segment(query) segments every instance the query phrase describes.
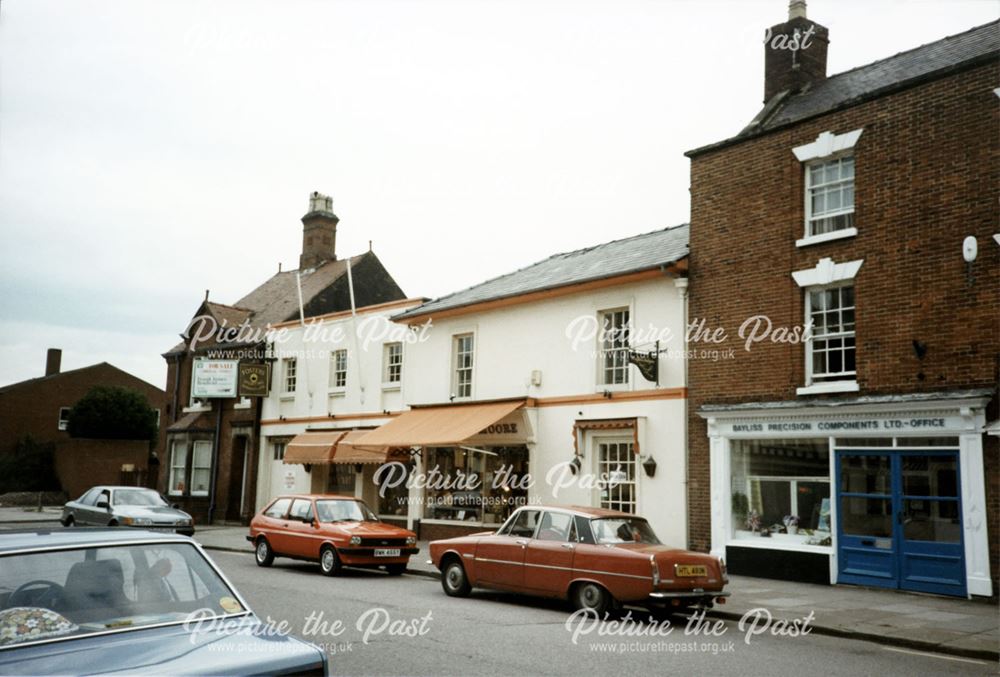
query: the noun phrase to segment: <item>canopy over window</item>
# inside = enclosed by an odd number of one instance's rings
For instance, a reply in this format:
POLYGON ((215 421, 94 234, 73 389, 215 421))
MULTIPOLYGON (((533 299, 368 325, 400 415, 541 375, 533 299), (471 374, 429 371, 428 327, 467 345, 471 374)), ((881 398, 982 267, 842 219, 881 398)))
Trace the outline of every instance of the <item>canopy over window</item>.
POLYGON ((359 430, 339 431, 308 432, 297 435, 288 444, 283 461, 288 464, 306 464, 315 465, 348 463, 352 464, 363 463, 386 463, 389 449, 385 447, 377 448, 369 446, 361 450, 354 446, 355 442, 370 431, 359 430))
POLYGON ((378 447, 409 447, 458 446, 488 428, 524 405, 524 400, 422 407, 404 412, 391 421, 359 438, 356 444, 367 449, 378 447))

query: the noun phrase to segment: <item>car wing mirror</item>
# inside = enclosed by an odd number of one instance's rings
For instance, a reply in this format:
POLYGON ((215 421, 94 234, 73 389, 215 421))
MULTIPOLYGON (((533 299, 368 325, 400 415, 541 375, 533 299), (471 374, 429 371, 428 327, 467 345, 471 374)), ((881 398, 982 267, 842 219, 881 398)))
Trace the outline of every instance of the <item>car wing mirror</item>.
POLYGON ((180 504, 176 502, 174 502, 170 504, 173 509, 180 509, 180 504))
POLYGON ((96 503, 96 508, 101 509, 108 510, 110 507, 109 502, 105 500, 101 500, 96 503))

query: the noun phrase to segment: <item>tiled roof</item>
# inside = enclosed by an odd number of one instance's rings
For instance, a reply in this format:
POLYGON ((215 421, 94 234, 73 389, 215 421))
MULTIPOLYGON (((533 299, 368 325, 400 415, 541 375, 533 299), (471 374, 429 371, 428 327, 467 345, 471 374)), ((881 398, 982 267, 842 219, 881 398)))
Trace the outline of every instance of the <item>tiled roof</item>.
POLYGON ((529 266, 434 300, 395 317, 400 318, 423 315, 433 312, 594 280, 651 269, 680 260, 688 255, 689 230, 688 223, 677 226, 552 256, 529 266))
POLYGON ((995 21, 963 32, 830 77, 799 93, 788 95, 779 94, 765 106, 752 122, 735 137, 687 152, 689 156, 764 133, 774 129, 867 100, 891 91, 932 77, 939 76, 958 68, 1000 56, 1000 21, 995 21))

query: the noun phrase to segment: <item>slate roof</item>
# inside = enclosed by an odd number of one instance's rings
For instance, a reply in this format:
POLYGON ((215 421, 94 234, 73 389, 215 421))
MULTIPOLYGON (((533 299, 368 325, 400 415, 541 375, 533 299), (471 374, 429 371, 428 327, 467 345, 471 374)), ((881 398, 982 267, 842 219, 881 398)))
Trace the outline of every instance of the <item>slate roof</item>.
POLYGON ((686 258, 689 250, 689 225, 677 226, 552 256, 529 266, 434 300, 395 316, 396 320, 493 300, 651 269, 686 258))
POLYGON ((799 93, 789 95, 785 93, 777 95, 765 105, 752 122, 735 137, 686 152, 689 156, 730 144, 825 113, 853 105, 925 80, 943 76, 958 69, 1000 57, 1000 21, 995 21, 963 32, 830 77, 799 93))

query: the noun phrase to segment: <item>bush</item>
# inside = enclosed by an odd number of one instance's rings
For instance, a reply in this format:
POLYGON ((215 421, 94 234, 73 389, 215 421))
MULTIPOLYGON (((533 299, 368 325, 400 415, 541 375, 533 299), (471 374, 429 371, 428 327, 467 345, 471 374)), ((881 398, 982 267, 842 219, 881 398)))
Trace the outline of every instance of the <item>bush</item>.
POLYGON ((0 493, 15 491, 59 491, 60 487, 54 468, 54 445, 50 443, 43 444, 35 441, 29 435, 17 441, 13 453, 0 455, 0 493))
POLYGON ((113 386, 95 386, 82 398, 78 401, 69 414, 67 430, 72 438, 104 439, 155 440, 158 432, 156 411, 149 404, 144 395, 130 389, 113 386))

